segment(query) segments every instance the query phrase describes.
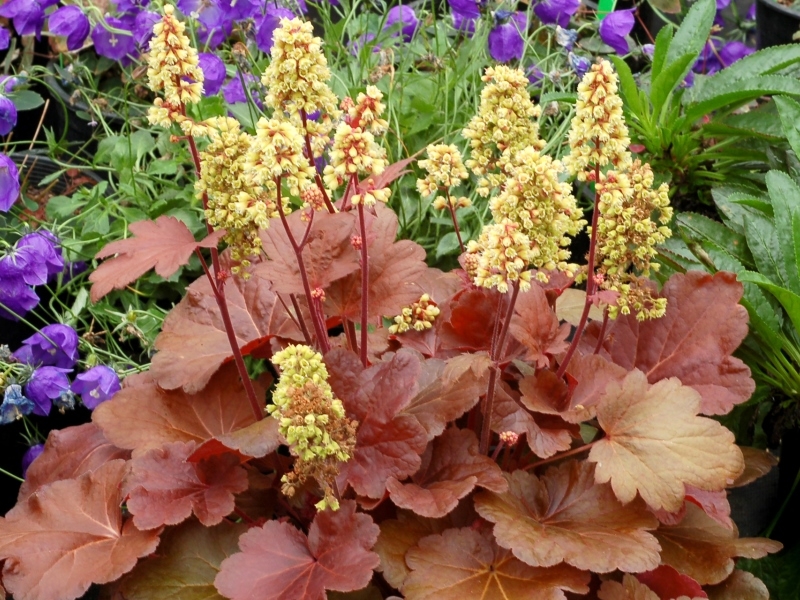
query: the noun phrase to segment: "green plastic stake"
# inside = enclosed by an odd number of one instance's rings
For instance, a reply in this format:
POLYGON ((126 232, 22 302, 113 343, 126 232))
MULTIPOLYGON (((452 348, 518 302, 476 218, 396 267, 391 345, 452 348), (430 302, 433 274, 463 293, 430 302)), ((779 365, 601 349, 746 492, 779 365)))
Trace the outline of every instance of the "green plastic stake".
POLYGON ((607 15, 614 11, 616 2, 616 0, 599 0, 598 6, 597 17, 598 20, 601 20, 607 15))

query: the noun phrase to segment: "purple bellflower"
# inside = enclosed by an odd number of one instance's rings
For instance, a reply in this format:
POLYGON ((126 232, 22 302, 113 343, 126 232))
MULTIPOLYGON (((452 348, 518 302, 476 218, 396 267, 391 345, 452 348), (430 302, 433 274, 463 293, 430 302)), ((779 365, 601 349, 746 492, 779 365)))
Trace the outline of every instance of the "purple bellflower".
POLYGON ((133 25, 114 17, 106 17, 105 21, 108 26, 116 30, 128 33, 122 33, 112 32, 101 23, 96 24, 91 33, 92 40, 98 55, 126 64, 130 62, 132 57, 137 56, 136 41, 132 32, 133 25))
POLYGON ((525 43, 524 36, 527 31, 527 15, 522 12, 509 13, 505 11, 496 11, 495 16, 497 24, 488 35, 488 43, 490 54, 494 59, 500 62, 507 62, 513 59, 522 59, 525 43))
POLYGON ((34 410, 35 406, 33 402, 22 394, 22 390, 20 386, 16 384, 11 384, 6 387, 2 404, 0 404, 0 424, 9 424, 25 415, 29 414, 34 410))
POLYGON ((37 444, 30 447, 25 453, 22 458, 22 474, 24 478, 27 472, 33 461, 41 455, 44 450, 44 444, 37 444))
POLYGON ((157 13, 144 10, 137 13, 134 20, 134 24, 133 33, 136 44, 142 49, 148 49, 149 42, 153 35, 153 27, 155 23, 161 20, 161 16, 157 13))
POLYGON ((83 45, 90 32, 90 24, 88 18, 78 6, 70 5, 59 8, 49 16, 48 24, 49 30, 53 34, 67 37, 67 49, 71 51, 80 49, 83 45))
POLYGON ((568 52, 568 58, 569 62, 579 79, 583 77, 587 71, 591 68, 591 62, 587 58, 577 55, 572 52, 568 52))
POLYGON ((85 406, 91 409, 95 408, 101 403, 109 399, 117 392, 121 389, 120 381, 115 371, 109 367, 102 365, 98 365, 85 372, 78 375, 72 385, 72 391, 76 394, 80 395, 82 401, 85 406))
POLYGON ((471 37, 474 33, 477 19, 472 17, 467 17, 457 12, 453 11, 452 13, 453 23, 453 27, 458 31, 466 34, 471 37))
POLYGON ((78 358, 78 335, 71 326, 60 324, 52 324, 45 327, 39 332, 23 341, 23 345, 12 355, 20 362, 35 366, 53 366, 63 369, 70 369, 74 367, 78 358))
MULTIPOLYGON (((54 401, 59 400, 59 405, 69 405, 72 394, 68 377, 69 370, 51 366, 44 366, 35 370, 25 387, 25 395, 36 405, 32 413, 47 417, 54 401), (68 397, 61 401, 62 395, 68 397)), ((74 398, 71 403, 74 405, 74 398)))
POLYGON ((0 26, 0 50, 5 50, 9 47, 10 43, 10 33, 8 29, 4 27, 0 26))
POLYGON ((11 158, 0 152, 0 212, 7 212, 16 201, 18 199, 20 190, 19 175, 17 167, 11 158))
POLYGON ((0 93, 8 94, 12 92, 16 86, 21 83, 21 78, 16 77, 8 75, 0 75, 0 93))
POLYGON ((45 265, 48 276, 56 275, 63 271, 64 267, 64 262, 60 245, 56 236, 46 229, 39 229, 24 236, 17 242, 16 247, 19 249, 30 249, 38 255, 41 262, 45 265))
POLYGON ((267 53, 272 51, 274 31, 279 27, 281 18, 292 19, 295 15, 291 11, 285 8, 268 5, 262 18, 256 24, 256 44, 261 51, 267 53))
POLYGON ((17 278, 21 279, 25 284, 33 286, 46 284, 47 280, 47 267, 42 261, 38 253, 32 248, 22 248, 16 247, 0 259, 0 278, 3 280, 9 280, 17 278))
POLYGON ((0 318, 3 318, 17 321, 19 316, 23 316, 37 305, 39 301, 39 297, 31 287, 26 284, 20 277, 6 278, 0 276, 0 318))
POLYGON ((556 35, 555 35, 557 44, 563 47, 568 51, 572 50, 577 39, 578 35, 578 31, 562 28, 559 24, 556 27, 556 35))
POLYGON ((419 21, 414 11, 410 6, 404 5, 399 5, 392 8, 388 11, 386 20, 384 26, 384 31, 395 28, 398 24, 401 25, 400 31, 401 31, 405 42, 410 42, 419 27, 419 21))
POLYGON ((376 37, 372 32, 366 32, 352 40, 349 44, 349 51, 352 56, 358 57, 362 49, 368 46, 372 45, 372 53, 379 53, 381 50, 380 44, 372 44, 376 37))
POLYGON ((45 9, 57 2, 49 0, 41 2, 34 0, 11 0, 0 6, 0 17, 12 19, 14 27, 17 33, 22 36, 27 35, 36 35, 39 39, 45 19, 45 9))
POLYGON ((5 136, 9 134, 17 124, 17 110, 13 101, 0 93, 0 136, 5 136))
POLYGON ((627 10, 617 10, 605 16, 600 24, 599 30, 600 36, 603 42, 614 49, 617 54, 623 55, 628 53, 630 48, 626 38, 632 30, 635 23, 634 13, 636 9, 629 9, 627 10))
POLYGON ((579 8, 581 3, 580 0, 541 0, 535 4, 534 9, 535 14, 543 24, 550 25, 559 25, 564 28, 568 27, 571 16, 575 14, 579 8))
POLYGON ((224 62, 216 55, 212 53, 200 53, 198 57, 199 61, 199 66, 203 72, 204 76, 204 83, 203 81, 204 93, 207 96, 214 96, 220 91, 226 77, 226 71, 224 62))

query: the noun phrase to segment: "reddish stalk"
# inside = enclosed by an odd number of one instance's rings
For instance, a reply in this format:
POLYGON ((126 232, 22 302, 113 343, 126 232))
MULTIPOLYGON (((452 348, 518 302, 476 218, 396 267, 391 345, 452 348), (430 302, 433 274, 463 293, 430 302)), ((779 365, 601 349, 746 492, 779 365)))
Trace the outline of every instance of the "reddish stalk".
POLYGON ((363 200, 358 205, 358 211, 361 242, 361 265, 362 273, 361 308, 361 323, 360 356, 363 366, 367 368, 367 346, 368 324, 368 302, 369 278, 367 240, 366 227, 363 200))
POLYGON ((358 353, 358 348, 355 329, 353 322, 348 319, 342 316, 343 327, 348 344, 350 348, 353 352, 358 353))
POLYGON ((336 213, 335 209, 326 191, 321 177, 317 171, 312 149, 310 137, 307 126, 307 115, 305 110, 301 108, 300 112, 304 133, 307 157, 315 173, 315 181, 317 186, 321 192, 327 208, 330 213, 336 213))
POLYGON ((592 442, 546 459, 532 463, 524 467, 522 470, 532 470, 537 468, 563 459, 572 456, 582 453, 591 449, 591 447, 600 440, 596 440, 592 442))
POLYGON ((295 294, 290 294, 290 299, 296 314, 298 323, 302 331, 307 344, 310 345, 312 344, 312 339, 306 323, 301 311, 298 303, 295 294))
POLYGON ((451 202, 449 191, 446 187, 444 191, 447 204, 458 240, 460 248, 462 255, 465 251, 465 247, 463 243, 457 219, 455 210, 451 202))
MULTIPOLYGON (((231 348, 235 363, 254 415, 258 421, 264 418, 264 410, 257 397, 246 367, 241 350, 236 339, 234 328, 231 320, 225 296, 224 285, 217 285, 218 279, 222 271, 220 266, 218 249, 215 247, 211 249, 213 276, 198 250, 205 272, 211 286, 215 293, 215 297, 231 348)), ((200 165, 199 154, 193 136, 188 136, 190 149, 198 178, 200 177, 200 165)), ((208 195, 204 193, 202 198, 204 210, 208 208, 208 195)), ((213 228, 206 219, 206 226, 208 234, 213 233, 213 228)))
POLYGON ((602 348, 606 333, 608 322, 609 321, 608 308, 604 308, 603 320, 597 343, 595 348, 593 354, 598 354, 602 348))
MULTIPOLYGON (((562 378, 565 373, 570 361, 576 350, 584 331, 587 322, 592 300, 591 299, 595 291, 595 272, 594 268, 597 243, 597 228, 599 216, 599 194, 596 187, 592 219, 589 257, 587 267, 587 274, 586 295, 584 307, 580 320, 564 358, 559 366, 556 376, 562 378)), ((595 166, 595 186, 599 183, 599 164, 595 166)))
POLYGON ((281 178, 276 176, 275 181, 277 192, 277 206, 280 217, 290 243, 296 256, 306 299, 309 307, 315 332, 319 347, 323 355, 327 353, 330 348, 324 323, 315 307, 302 253, 302 248, 296 241, 289 225, 282 205, 281 190, 281 178))

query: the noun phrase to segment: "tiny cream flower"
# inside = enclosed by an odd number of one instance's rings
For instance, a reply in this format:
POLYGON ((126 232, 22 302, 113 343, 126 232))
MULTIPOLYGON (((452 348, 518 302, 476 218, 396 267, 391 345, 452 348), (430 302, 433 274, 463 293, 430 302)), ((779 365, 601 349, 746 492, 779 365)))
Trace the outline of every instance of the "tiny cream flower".
POLYGON ((529 237, 521 232, 518 224, 507 220, 501 223, 493 223, 484 227, 477 241, 470 241, 467 248, 467 255, 477 255, 473 281, 477 287, 495 288, 501 293, 508 293, 511 284, 518 283, 520 291, 526 291, 530 289, 531 272, 528 270, 532 256, 529 237))

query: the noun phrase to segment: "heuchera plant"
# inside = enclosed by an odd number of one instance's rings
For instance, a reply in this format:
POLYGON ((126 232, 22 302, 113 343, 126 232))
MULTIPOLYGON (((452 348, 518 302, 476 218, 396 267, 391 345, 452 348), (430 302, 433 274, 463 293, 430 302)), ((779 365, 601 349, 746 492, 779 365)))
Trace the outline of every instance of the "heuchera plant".
POLYGON ((651 168, 632 159, 614 72, 608 62, 595 63, 583 79, 569 141, 571 152, 563 163, 539 152, 543 148, 524 73, 503 66, 487 69, 480 111, 463 132, 471 148, 466 160, 449 144, 430 148, 419 187, 456 221, 455 207, 465 202, 454 190, 473 171, 494 217, 478 238, 465 244, 461 269, 448 274, 425 266, 425 252, 412 241, 395 241, 398 219, 385 205, 391 183, 411 161, 388 165, 376 138, 387 130, 378 89, 339 102, 327 85, 331 73, 310 24, 284 18, 275 33, 271 62, 263 75, 266 113, 251 136, 231 117, 193 122, 185 107, 201 98, 203 74, 182 25, 167 5, 150 47, 150 83, 161 96, 150 113, 151 122, 178 128, 193 152, 209 235, 198 243, 182 223, 168 216, 131 226, 132 238, 108 245, 98 257, 108 259, 92 274, 94 299, 131 282, 151 268, 166 278, 196 253, 206 269, 165 321, 150 372, 127 377, 121 391, 97 407, 90 424, 53 433, 29 470, 16 507, 0 520, 2 583, 17 600, 73 599, 98 582, 115 598, 216 597, 239 599, 324 599, 329 591, 414 599, 564 599, 568 593, 602 598, 768 598, 760 580, 735 569, 735 557, 758 558, 781 547, 768 539, 738 539, 724 490, 748 482, 770 468, 770 456, 734 445, 733 435, 707 415, 721 415, 748 399, 755 388, 746 365, 731 355, 748 331, 741 286, 731 274, 688 273, 671 278, 660 292, 646 279, 655 245, 670 233, 666 185, 654 189, 651 168), (569 175, 595 184, 588 266, 569 263, 568 240, 587 224, 565 180, 569 175), (569 288, 576 280, 586 280, 586 294, 569 288), (318 172, 313 159, 326 155, 329 164, 318 172))

